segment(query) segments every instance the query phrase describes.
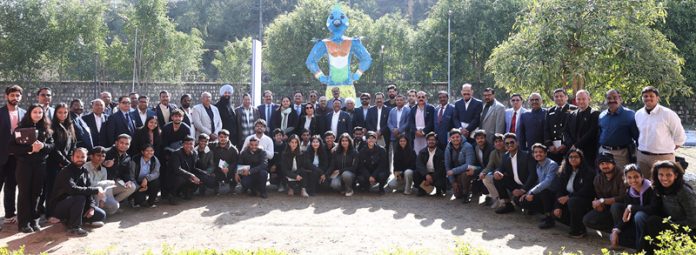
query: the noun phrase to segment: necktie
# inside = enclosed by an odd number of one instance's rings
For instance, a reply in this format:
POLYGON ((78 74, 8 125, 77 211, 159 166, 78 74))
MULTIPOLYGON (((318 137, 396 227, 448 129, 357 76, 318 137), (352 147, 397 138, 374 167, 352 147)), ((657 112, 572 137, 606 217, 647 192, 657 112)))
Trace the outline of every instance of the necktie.
POLYGON ((438 114, 438 124, 441 124, 443 114, 444 108, 445 107, 441 107, 441 108, 438 114))
POLYGON ((130 114, 124 113, 123 113, 126 119, 128 128, 131 133, 133 133, 134 129, 133 124, 130 117, 130 114))
POLYGON ((266 106, 266 121, 270 123, 271 117, 270 119, 271 115, 271 105, 269 104, 267 105, 266 106))
POLYGON ((515 110, 512 117, 510 128, 510 132, 513 133, 517 132, 516 131, 516 116, 517 112, 515 110))

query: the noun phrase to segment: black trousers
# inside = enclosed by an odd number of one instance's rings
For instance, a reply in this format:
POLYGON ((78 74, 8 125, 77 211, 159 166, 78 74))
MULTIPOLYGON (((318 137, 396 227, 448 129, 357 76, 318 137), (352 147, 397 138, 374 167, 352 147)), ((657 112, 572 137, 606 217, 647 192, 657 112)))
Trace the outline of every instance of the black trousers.
POLYGON ((519 184, 514 181, 512 177, 504 177, 503 179, 499 180, 494 180, 494 184, 499 194, 499 198, 501 199, 510 200, 510 196, 509 192, 513 191, 511 190, 522 188, 522 185, 519 184))
POLYGON ((54 209, 54 216, 62 220, 65 220, 68 228, 76 228, 82 226, 83 221, 92 222, 103 221, 106 217, 106 213, 101 209, 92 205, 90 208, 94 209, 94 215, 89 218, 84 218, 85 209, 88 208, 86 204, 87 200, 86 196, 82 195, 77 195, 75 196, 69 196, 63 200, 57 203, 54 209))
POLYGON ((568 201, 565 205, 561 205, 560 209, 562 210, 561 218, 556 218, 561 222, 570 226, 571 232, 576 233, 582 231, 586 231, 585 225, 583 223, 583 218, 586 213, 592 210, 591 203, 591 199, 579 197, 570 197, 568 201))
MULTIPOLYGON (((447 182, 443 172, 441 175, 436 172, 434 173, 428 173, 427 175, 431 175, 432 178, 434 183, 433 184, 437 189, 437 193, 441 193, 442 194, 446 193, 446 188, 447 182)), ((426 175, 424 175, 417 171, 416 171, 413 176, 414 180, 414 186, 418 186, 418 191, 419 193, 423 193, 426 191, 421 188, 420 187, 421 183, 426 179, 426 175)))
MULTIPOLYGON (((161 187, 160 178, 150 181, 148 181, 148 189, 144 191, 139 191, 141 187, 137 187, 135 192, 132 194, 132 198, 133 198, 135 203, 138 204, 142 203, 142 202, 147 200, 150 204, 154 203, 156 199, 161 187)), ((139 185, 140 183, 141 182, 136 183, 139 185)))
POLYGON ((17 161, 16 157, 12 155, 8 155, 7 161, 4 165, 0 165, 0 189, 4 188, 4 198, 3 203, 5 214, 5 218, 10 218, 15 216, 16 207, 15 202, 17 182, 15 176, 17 161))
POLYGON ((603 211, 591 210, 583 216, 583 224, 589 228, 598 230, 606 232, 610 232, 614 225, 612 215, 610 211, 610 206, 605 205, 603 211))
POLYGON ((171 175, 165 183, 167 185, 161 185, 168 187, 169 191, 169 196, 173 196, 182 193, 187 194, 191 194, 199 187, 190 181, 190 177, 186 175, 171 175))
POLYGON ((169 179, 170 171, 171 171, 168 166, 167 163, 169 161, 170 155, 171 153, 167 151, 163 151, 161 156, 163 157, 158 157, 158 159, 162 159, 160 161, 160 177, 159 175, 160 183, 160 189, 162 198, 166 198, 170 195, 171 191, 170 184, 171 180, 169 179))
POLYGON ((520 206, 525 209, 534 211, 539 213, 550 214, 554 207, 554 197, 555 199, 554 193, 549 190, 550 189, 546 189, 533 195, 533 200, 528 202, 525 198, 520 202, 520 206))
POLYGON ((54 183, 58 173, 61 169, 59 165, 54 162, 48 161, 46 169, 46 176, 43 187, 43 190, 39 198, 38 207, 39 212, 46 210, 45 211, 46 215, 51 215, 51 212, 48 211, 48 207, 47 203, 51 196, 51 193, 53 189, 54 183))
POLYGON ((319 180, 322 173, 321 171, 300 171, 300 174, 303 178, 303 180, 306 180, 306 188, 308 193, 313 195, 317 193, 317 187, 319 184, 319 180))
POLYGON ((389 174, 388 172, 377 172, 370 175, 358 175, 356 178, 360 186, 360 188, 366 191, 369 191, 370 185, 369 180, 370 176, 373 176, 376 180, 377 183, 379 183, 379 189, 380 191, 384 191, 384 186, 386 185, 389 174))
POLYGON ((211 175, 199 173, 195 173, 196 177, 199 178, 201 182, 199 186, 199 189, 204 190, 205 188, 214 189, 219 187, 219 184, 214 173, 211 175))
POLYGON ((219 182, 224 182, 229 184, 233 187, 237 185, 235 178, 234 169, 230 169, 227 174, 225 174, 220 170, 216 169, 215 171, 214 169, 215 180, 219 182))
POLYGON ((40 217, 38 210, 38 200, 43 188, 46 172, 46 166, 45 162, 31 162, 20 160, 18 162, 16 174, 17 184, 19 188, 19 192, 17 201, 18 213, 17 217, 18 221, 18 226, 21 228, 27 226, 31 223, 37 224, 40 217))

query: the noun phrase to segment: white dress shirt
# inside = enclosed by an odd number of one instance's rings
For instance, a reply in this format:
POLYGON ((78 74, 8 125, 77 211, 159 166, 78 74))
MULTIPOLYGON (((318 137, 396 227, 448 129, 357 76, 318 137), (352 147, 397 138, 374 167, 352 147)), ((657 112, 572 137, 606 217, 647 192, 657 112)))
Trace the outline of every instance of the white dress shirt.
POLYGON ((520 185, 524 185, 523 184, 519 177, 517 162, 517 154, 519 153, 515 153, 515 155, 511 156, 511 161, 513 172, 513 178, 516 183, 520 185))
POLYGON ((104 121, 103 114, 101 115, 94 114, 96 127, 97 128, 97 132, 100 132, 101 130, 102 125, 104 121))
POLYGON ((685 143, 686 135, 680 119, 676 113, 670 109, 658 104, 649 114, 644 107, 637 111, 635 115, 636 125, 639 131, 638 148, 639 151, 661 154, 675 153, 675 146, 681 146, 685 143))
POLYGON ((377 112, 377 122, 376 131, 380 132, 381 114, 381 108, 379 107, 376 108, 377 112))
POLYGON ((334 112, 332 116, 331 126, 331 130, 333 131, 336 136, 340 136, 342 134, 338 134, 337 129, 339 119, 340 115, 340 111, 338 112, 334 112))

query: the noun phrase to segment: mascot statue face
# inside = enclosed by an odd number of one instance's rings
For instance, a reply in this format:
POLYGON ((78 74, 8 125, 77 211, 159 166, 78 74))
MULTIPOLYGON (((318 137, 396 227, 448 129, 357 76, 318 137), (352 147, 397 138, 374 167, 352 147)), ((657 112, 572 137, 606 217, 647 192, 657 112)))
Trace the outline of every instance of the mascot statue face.
POLYGON ((330 32, 335 36, 342 36, 344 32, 345 32, 349 25, 349 21, 348 17, 338 6, 334 6, 326 21, 326 25, 330 32))

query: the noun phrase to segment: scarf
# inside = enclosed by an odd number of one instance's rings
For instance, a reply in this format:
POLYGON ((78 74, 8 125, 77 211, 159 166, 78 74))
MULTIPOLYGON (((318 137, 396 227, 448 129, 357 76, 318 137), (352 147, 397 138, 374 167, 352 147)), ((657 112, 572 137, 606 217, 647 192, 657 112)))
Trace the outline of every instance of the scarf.
POLYGON ((289 114, 291 113, 292 109, 293 108, 288 108, 286 109, 281 111, 281 118, 282 116, 281 125, 281 130, 283 130, 287 129, 287 125, 289 114))

